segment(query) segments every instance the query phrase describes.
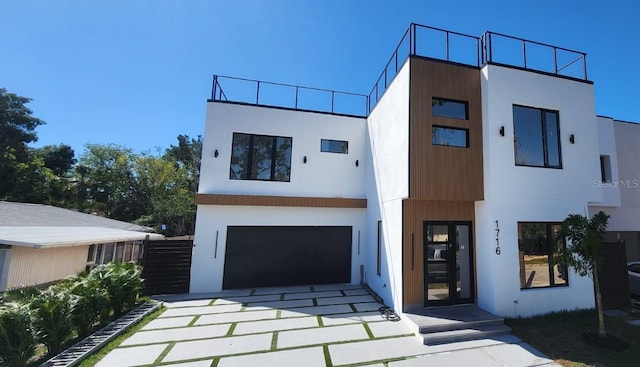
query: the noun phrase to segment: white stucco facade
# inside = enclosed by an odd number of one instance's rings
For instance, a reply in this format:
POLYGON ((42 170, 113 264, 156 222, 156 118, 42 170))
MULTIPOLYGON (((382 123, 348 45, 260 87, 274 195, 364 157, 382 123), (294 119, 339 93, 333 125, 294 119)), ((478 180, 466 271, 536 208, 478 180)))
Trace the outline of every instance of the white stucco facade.
MULTIPOLYGON (((437 222, 444 226, 462 222, 471 224, 474 247, 472 256, 462 271, 472 272, 474 294, 471 301, 489 312, 506 317, 530 316, 552 312, 595 307, 592 279, 581 277, 570 269, 555 282, 559 265, 550 263, 553 254, 541 255, 548 272, 549 286, 532 286, 523 280, 525 257, 518 223, 558 225, 570 214, 592 214, 602 209, 612 216, 609 230, 640 231, 640 169, 638 165, 640 130, 638 126, 595 115, 594 86, 590 81, 488 63, 476 69, 480 78, 483 176, 477 178, 485 190, 478 196, 458 195, 447 187, 428 195, 411 197, 409 189, 411 163, 428 164, 434 175, 443 169, 461 169, 464 165, 453 160, 433 163, 426 152, 417 160, 412 156, 410 124, 431 123, 424 137, 417 144, 449 145, 429 142, 430 129, 440 124, 451 124, 450 130, 472 132, 478 118, 469 118, 469 110, 477 108, 477 100, 459 101, 450 95, 452 86, 464 89, 465 82, 444 82, 417 100, 412 100, 412 83, 427 83, 429 78, 411 76, 410 58, 400 68, 366 118, 210 100, 207 107, 199 194, 215 199, 221 196, 245 199, 244 205, 230 201, 225 205, 201 202, 198 207, 191 277, 191 293, 223 290, 223 282, 228 228, 238 226, 344 226, 352 228, 350 283, 365 282, 391 307, 401 314, 406 297, 414 307, 422 293, 429 297, 428 272, 421 267, 404 284, 408 261, 403 252, 414 251, 413 234, 422 223, 437 222), (289 182, 230 179, 233 133, 288 137, 292 139, 290 178, 289 182), (527 107, 557 116, 560 165, 526 166, 516 164, 514 106, 527 107), (281 206, 274 201, 269 205, 247 204, 254 197, 273 197, 366 199, 366 207, 281 206), (436 115, 433 111, 434 97, 465 105, 467 118, 436 115), (348 141, 348 154, 320 152, 320 139, 348 141), (411 120, 411 102, 421 106, 420 114, 466 120, 462 123, 441 118, 436 125, 426 118, 411 120), (604 174, 610 182, 603 182, 600 156, 606 157, 609 166, 604 174), (410 246, 404 243, 409 226, 413 226, 410 246), (423 211, 418 214, 410 213, 406 202, 423 211), (445 216, 435 212, 453 208, 445 216), (408 213, 416 223, 403 217, 408 213)), ((410 261, 433 262, 425 250, 431 240, 414 243, 422 255, 410 261)), ((546 151, 551 135, 540 135, 538 148, 546 151)), ((452 149, 469 149, 467 134, 467 146, 455 145, 452 149)), ((448 290, 460 293, 453 284, 448 290)))
POLYGON ((367 184, 366 188, 368 201, 367 216, 368 237, 371 248, 377 248, 377 221, 381 221, 384 250, 382 254, 382 271, 380 277, 376 273, 377 252, 373 251, 367 258, 365 269, 367 273, 367 283, 392 307, 398 310, 402 310, 402 238, 403 232, 402 209, 402 200, 408 197, 408 184, 409 174, 408 169, 409 123, 409 83, 410 63, 406 62, 397 75, 368 118, 369 157, 367 184))

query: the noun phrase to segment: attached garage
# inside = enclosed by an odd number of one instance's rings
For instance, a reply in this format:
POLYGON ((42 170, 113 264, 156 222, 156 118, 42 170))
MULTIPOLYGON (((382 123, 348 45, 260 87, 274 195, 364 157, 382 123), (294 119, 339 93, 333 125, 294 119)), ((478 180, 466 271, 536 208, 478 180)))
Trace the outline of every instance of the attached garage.
POLYGON ((223 289, 232 289, 277 286, 350 283, 351 277, 352 227, 348 226, 228 226, 227 232, 226 252, 224 266, 223 289))

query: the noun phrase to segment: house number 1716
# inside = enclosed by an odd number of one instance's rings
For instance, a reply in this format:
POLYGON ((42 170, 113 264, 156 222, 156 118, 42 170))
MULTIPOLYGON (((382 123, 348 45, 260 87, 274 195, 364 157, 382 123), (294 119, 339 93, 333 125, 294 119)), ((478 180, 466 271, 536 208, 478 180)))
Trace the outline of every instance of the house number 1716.
POLYGON ((496 229, 495 227, 496 235, 496 247, 495 251, 496 255, 500 255, 501 254, 501 250, 499 242, 499 234, 500 230, 499 226, 499 222, 497 220, 495 221, 496 225, 496 229))

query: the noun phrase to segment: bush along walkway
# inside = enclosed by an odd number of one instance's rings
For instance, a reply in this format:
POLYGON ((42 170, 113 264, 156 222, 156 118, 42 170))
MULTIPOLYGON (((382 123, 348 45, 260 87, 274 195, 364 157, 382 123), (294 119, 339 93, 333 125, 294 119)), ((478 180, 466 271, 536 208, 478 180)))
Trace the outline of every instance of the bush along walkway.
POLYGON ((41 367, 70 367, 78 365, 80 362, 100 349, 112 340, 149 315, 157 310, 161 307, 161 303, 157 302, 147 302, 138 307, 116 320, 54 357, 42 364, 41 367))
POLYGON ((524 348, 518 339, 510 335, 494 339, 434 346, 424 346, 403 320, 397 322, 389 321, 379 310, 381 306, 362 287, 347 285, 323 285, 308 287, 293 287, 230 291, 208 295, 199 295, 200 299, 174 299, 164 298, 166 310, 120 344, 94 366, 101 367, 161 366, 188 367, 262 367, 267 366, 344 367, 410 367, 428 365, 469 366, 469 361, 476 361, 478 366, 554 365, 534 350, 524 348), (453 350, 458 350, 461 355, 456 365, 453 350))

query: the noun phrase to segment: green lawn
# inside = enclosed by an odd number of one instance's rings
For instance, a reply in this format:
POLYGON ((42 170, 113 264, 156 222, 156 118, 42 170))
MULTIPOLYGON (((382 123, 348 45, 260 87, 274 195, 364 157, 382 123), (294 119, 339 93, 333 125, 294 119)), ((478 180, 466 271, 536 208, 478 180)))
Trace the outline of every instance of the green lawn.
POLYGON ((597 315, 595 310, 556 313, 527 319, 509 319, 504 322, 511 327, 514 334, 552 358, 558 363, 566 367, 635 367, 640 366, 640 326, 632 326, 626 322, 638 318, 638 316, 605 317, 605 324, 608 334, 616 337, 629 344, 625 350, 615 351, 589 344, 584 341, 583 334, 597 332, 597 315))

